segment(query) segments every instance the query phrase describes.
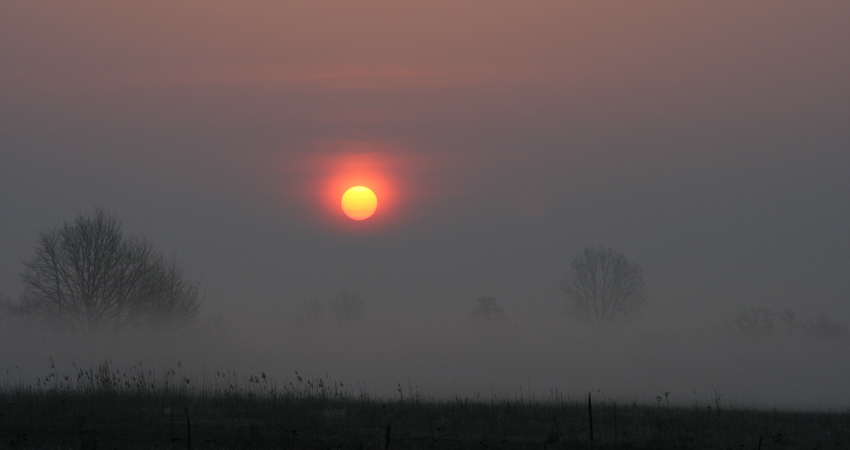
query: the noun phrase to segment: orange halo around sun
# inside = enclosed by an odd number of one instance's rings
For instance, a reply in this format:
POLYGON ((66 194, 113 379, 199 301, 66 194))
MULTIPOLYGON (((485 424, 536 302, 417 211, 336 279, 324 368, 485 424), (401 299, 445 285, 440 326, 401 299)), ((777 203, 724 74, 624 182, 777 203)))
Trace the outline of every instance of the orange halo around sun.
POLYGON ((363 220, 367 219, 373 215, 377 207, 377 198, 374 192, 366 186, 355 186, 346 190, 341 199, 341 206, 345 214, 350 218, 356 220, 363 220))
MULTIPOLYGON (((316 195, 311 197, 324 223, 343 233, 369 233, 384 229, 399 222, 402 211, 400 203, 404 186, 403 182, 411 177, 403 177, 410 170, 405 159, 399 157, 392 147, 385 148, 377 144, 351 143, 347 141, 342 143, 333 143, 330 149, 319 148, 321 154, 304 159, 318 175, 310 181, 314 184, 309 188, 316 195), (353 187, 363 187, 371 191, 371 206, 367 208, 358 208, 355 203, 350 204, 346 192, 353 187)), ((367 196, 367 207, 370 202, 367 196)))

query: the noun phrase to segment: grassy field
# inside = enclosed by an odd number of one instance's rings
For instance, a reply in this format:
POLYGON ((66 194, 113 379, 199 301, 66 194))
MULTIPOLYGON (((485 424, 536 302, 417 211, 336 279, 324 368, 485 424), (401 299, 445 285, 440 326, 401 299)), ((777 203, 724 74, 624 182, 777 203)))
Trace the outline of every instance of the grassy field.
POLYGON ((454 398, 450 399, 429 398, 398 385, 398 397, 377 399, 360 389, 322 379, 306 380, 300 377, 279 387, 262 373, 238 378, 235 373, 218 372, 202 379, 191 379, 171 369, 160 373, 137 366, 127 371, 115 370, 107 364, 65 375, 54 372, 28 383, 6 383, 0 392, 0 448, 59 449, 541 449, 633 449, 850 449, 850 412, 816 413, 729 409, 720 404, 670 407, 663 398, 651 405, 563 397, 555 391, 547 400, 454 398))

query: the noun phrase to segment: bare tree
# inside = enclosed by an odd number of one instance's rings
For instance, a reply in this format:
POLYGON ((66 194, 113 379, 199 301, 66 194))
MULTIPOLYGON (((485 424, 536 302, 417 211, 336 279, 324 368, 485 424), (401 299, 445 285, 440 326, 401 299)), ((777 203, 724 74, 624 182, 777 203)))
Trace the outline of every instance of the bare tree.
POLYGON ((92 335, 137 327, 154 326, 177 328, 194 323, 199 315, 201 303, 198 283, 186 280, 175 261, 166 259, 141 238, 123 235, 119 221, 113 216, 99 209, 91 216, 81 215, 51 231, 40 233, 34 257, 24 263, 24 270, 21 276, 25 290, 12 309, 17 315, 31 318, 50 327, 84 335, 92 335))
POLYGON ((623 254, 610 248, 597 247, 587 248, 572 262, 570 274, 560 282, 561 291, 568 303, 568 311, 581 319, 586 320, 598 325, 606 325, 616 321, 631 317, 647 301, 641 267, 628 261, 623 254))
POLYGON ((472 320, 487 323, 502 321, 506 319, 505 314, 503 309, 498 304, 494 297, 485 297, 478 298, 476 307, 471 314, 472 320))

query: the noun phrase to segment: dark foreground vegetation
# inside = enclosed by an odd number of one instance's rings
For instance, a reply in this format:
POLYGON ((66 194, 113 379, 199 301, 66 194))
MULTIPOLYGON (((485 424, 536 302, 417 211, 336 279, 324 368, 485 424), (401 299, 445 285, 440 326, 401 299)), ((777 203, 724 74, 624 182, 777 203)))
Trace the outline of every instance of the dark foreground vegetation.
POLYGON ((235 374, 218 372, 199 381, 176 374, 172 369, 158 376, 139 367, 123 373, 104 364, 94 369, 80 370, 72 376, 52 374, 31 384, 7 384, 0 392, 0 449, 441 449, 831 449, 850 448, 850 412, 826 413, 745 410, 703 405, 681 408, 669 406, 660 397, 655 405, 625 404, 608 401, 564 398, 555 392, 548 401, 516 399, 426 399, 399 386, 399 395, 392 399, 373 398, 361 390, 325 380, 297 380, 280 387, 261 374, 237 382, 235 374))

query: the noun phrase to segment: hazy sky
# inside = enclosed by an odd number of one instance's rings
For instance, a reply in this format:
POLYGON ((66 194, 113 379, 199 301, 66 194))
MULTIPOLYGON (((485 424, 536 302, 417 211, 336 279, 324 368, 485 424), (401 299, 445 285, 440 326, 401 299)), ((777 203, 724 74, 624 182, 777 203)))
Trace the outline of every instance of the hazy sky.
MULTIPOLYGON (((719 331, 742 309, 762 305, 850 321, 850 5, 845 2, 733 2, 395 1, 247 2, 205 1, 76 2, 0 0, 0 295, 18 296, 21 261, 30 256, 38 232, 99 206, 117 214, 127 231, 142 234, 162 252, 176 256, 191 277, 202 279, 207 311, 259 330, 285 328, 298 306, 313 297, 324 301, 341 289, 359 289, 374 328, 393 323, 367 342, 407 342, 393 334, 408 324, 433 345, 454 342, 446 322, 466 318, 479 296, 495 296, 519 330, 559 311, 558 283, 584 246, 612 246, 643 267, 650 300, 638 329, 719 331), (332 189, 352 177, 378 183, 379 208, 374 218, 359 224, 344 218, 332 189)), ((537 374, 552 369, 534 359, 534 338, 511 340, 537 374)), ((414 343, 411 337, 410 365, 397 370, 413 374, 428 360, 414 343)), ((322 362, 322 351, 305 343, 297 350, 322 362)), ((850 368, 844 363, 827 376, 846 380, 850 368)), ((438 391, 453 382, 447 374, 433 387, 438 391)), ((693 380, 694 389, 724 380, 693 380)), ((698 341, 679 356, 700 352, 698 341)), ((479 374, 478 379, 484 392, 491 381, 479 374)), ((847 359, 847 345, 832 354, 847 359)), ((339 371, 366 379, 375 374, 339 371)), ((574 326, 566 319, 551 328, 574 326)))

